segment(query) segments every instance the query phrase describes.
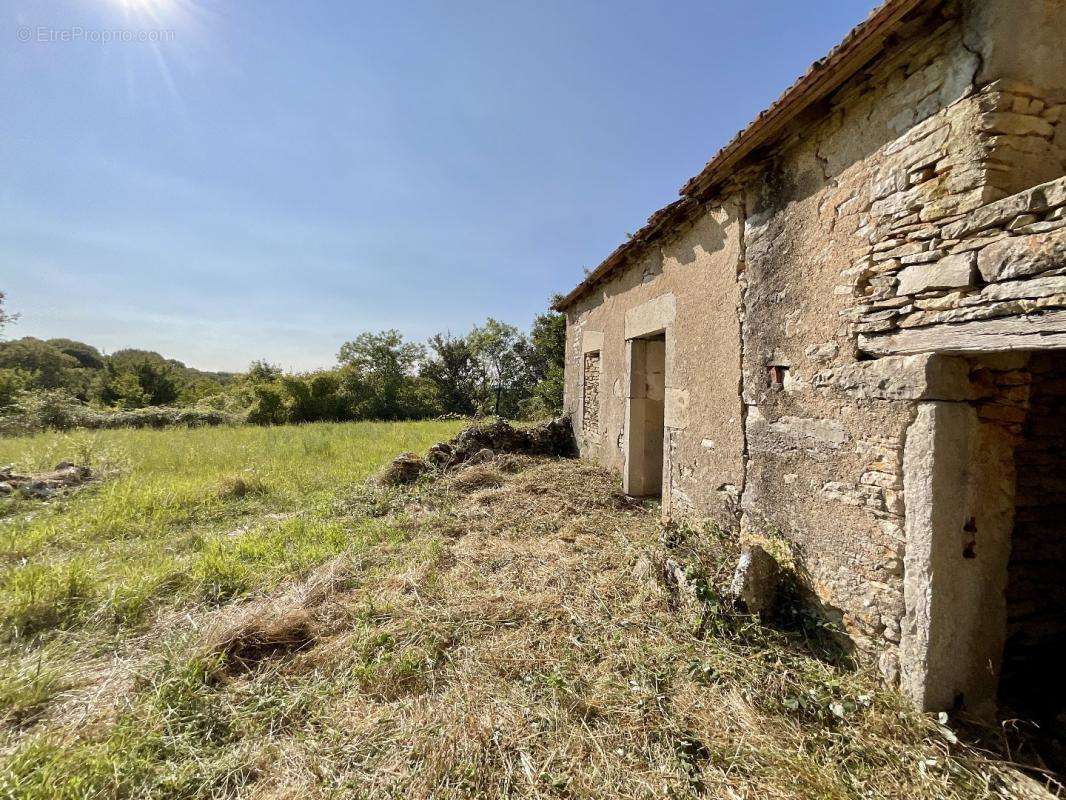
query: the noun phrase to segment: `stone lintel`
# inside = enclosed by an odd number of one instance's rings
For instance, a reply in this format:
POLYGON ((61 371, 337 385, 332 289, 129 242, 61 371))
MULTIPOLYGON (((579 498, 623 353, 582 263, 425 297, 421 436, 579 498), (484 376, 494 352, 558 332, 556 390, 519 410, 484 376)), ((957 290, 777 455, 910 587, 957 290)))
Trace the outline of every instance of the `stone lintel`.
POLYGON ((584 331, 582 334, 582 354, 597 351, 601 351, 603 347, 604 335, 602 331, 584 331))
POLYGON ((625 320, 625 339, 632 339, 656 334, 664 331, 673 324, 676 314, 676 302, 675 297, 671 292, 655 298, 633 308, 626 313, 625 320))
POLYGON ((935 400, 958 401, 971 399, 973 391, 969 378, 969 366, 964 359, 935 353, 924 353, 904 356, 889 356, 869 361, 858 362, 818 373, 815 377, 815 386, 837 388, 861 399, 910 400, 935 400))

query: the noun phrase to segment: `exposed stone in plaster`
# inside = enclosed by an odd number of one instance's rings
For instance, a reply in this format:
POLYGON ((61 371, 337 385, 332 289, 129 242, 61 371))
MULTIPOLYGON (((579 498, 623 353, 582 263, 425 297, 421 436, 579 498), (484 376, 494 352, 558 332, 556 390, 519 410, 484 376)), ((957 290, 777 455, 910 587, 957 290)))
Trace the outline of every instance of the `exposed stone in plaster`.
POLYGON ((668 428, 683 429, 688 426, 688 412, 689 394, 687 390, 678 388, 666 387, 665 394, 664 423, 668 428))
POLYGON ((802 418, 786 416, 769 425, 769 430, 788 439, 793 439, 804 445, 814 443, 835 448, 841 446, 847 439, 847 433, 843 425, 833 420, 802 418))
POLYGON ((599 417, 600 403, 601 354, 598 350, 584 353, 584 383, 582 407, 582 426, 585 436, 589 437, 598 436, 600 432, 599 417))

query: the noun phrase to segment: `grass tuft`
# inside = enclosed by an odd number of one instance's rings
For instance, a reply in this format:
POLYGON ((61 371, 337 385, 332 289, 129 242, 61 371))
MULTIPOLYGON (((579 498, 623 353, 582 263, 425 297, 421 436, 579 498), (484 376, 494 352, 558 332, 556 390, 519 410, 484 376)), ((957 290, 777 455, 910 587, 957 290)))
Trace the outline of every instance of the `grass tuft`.
POLYGON ((252 472, 247 472, 241 474, 224 476, 219 482, 215 494, 218 499, 224 501, 238 500, 250 496, 266 496, 269 492, 269 487, 259 476, 252 472))

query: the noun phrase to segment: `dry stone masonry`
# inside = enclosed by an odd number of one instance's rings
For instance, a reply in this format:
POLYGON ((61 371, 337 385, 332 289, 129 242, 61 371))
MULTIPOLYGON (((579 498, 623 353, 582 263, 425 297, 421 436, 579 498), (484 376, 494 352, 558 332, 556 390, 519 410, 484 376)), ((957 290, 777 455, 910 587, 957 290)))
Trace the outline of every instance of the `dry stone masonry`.
POLYGON ((661 496, 665 515, 708 519, 738 535, 779 533, 787 537, 822 610, 840 622, 858 649, 925 708, 967 707, 980 713, 1002 702, 1025 705, 1017 686, 1044 684, 1024 669, 1038 655, 1066 655, 1065 602, 1052 587, 1066 569, 1059 462, 1066 357, 1066 47, 1066 4, 1058 0, 888 0, 687 183, 679 200, 660 210, 557 305, 568 318, 566 400, 582 455, 616 467, 630 493, 661 496))
POLYGON ((590 351, 584 355, 584 383, 582 423, 583 432, 586 437, 596 436, 600 433, 599 422, 600 363, 600 353, 596 351, 590 351))

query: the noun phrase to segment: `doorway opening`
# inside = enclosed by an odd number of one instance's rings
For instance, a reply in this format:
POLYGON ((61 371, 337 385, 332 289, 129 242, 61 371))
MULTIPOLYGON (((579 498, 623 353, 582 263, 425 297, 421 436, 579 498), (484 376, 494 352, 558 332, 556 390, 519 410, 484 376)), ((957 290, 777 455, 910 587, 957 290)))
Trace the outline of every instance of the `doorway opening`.
POLYGON ((998 694, 1001 713, 1035 722, 1039 730, 1041 755, 1059 771, 1066 767, 1066 687, 1062 680, 1062 666, 1066 661, 1066 353, 1034 353, 1027 364, 1029 379, 1027 408, 1014 452, 1015 475, 1014 516, 1009 559, 1007 565, 1005 638, 998 694))
POLYGON ((919 404, 917 416, 907 433, 904 451, 904 484, 907 536, 904 588, 907 610, 901 652, 905 688, 927 711, 960 708, 981 717, 1027 721, 1024 740, 1044 764, 1061 773, 1066 767, 1066 690, 1060 668, 1066 658, 1066 351, 979 355, 969 359, 972 399, 968 402, 933 401, 919 404))
POLYGON ((626 494, 636 497, 662 497, 663 469, 666 333, 660 332, 649 336, 628 340, 627 345, 629 360, 629 381, 627 401, 625 466, 623 474, 623 489, 626 494))

